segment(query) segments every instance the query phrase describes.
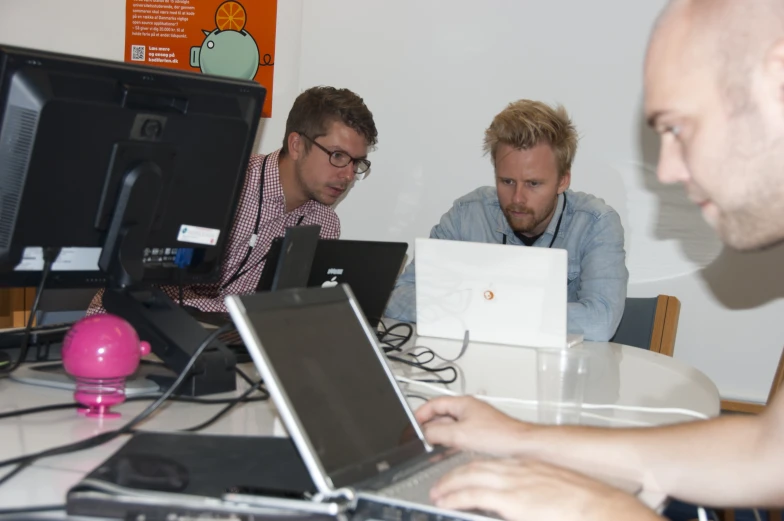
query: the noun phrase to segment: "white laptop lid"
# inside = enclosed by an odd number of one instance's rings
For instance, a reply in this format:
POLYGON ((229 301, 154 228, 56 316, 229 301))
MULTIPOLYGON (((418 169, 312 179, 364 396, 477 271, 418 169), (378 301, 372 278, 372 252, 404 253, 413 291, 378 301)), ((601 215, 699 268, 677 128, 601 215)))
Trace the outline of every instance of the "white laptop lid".
POLYGON ((463 339, 467 329, 471 341, 539 347, 565 347, 567 342, 567 271, 568 255, 567 250, 419 238, 415 240, 417 335, 424 336, 457 339, 463 339))
POLYGON ((319 492, 330 497, 336 490, 371 478, 399 464, 431 450, 378 346, 375 332, 369 327, 348 285, 335 287, 292 289, 226 298, 227 308, 274 401, 283 422, 299 451, 319 492))

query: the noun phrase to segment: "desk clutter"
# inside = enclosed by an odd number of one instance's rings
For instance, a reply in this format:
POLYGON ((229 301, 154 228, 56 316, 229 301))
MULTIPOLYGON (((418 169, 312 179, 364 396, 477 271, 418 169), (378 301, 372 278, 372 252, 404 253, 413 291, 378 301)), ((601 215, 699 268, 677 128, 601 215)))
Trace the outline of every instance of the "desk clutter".
MULTIPOLYGON (((167 368, 148 359, 147 345, 126 321, 109 314, 100 314, 77 321, 63 336, 63 363, 51 362, 21 365, 19 382, 25 382, 25 376, 37 371, 59 374, 64 383, 58 387, 68 390, 76 403, 64 403, 60 408, 73 409, 89 423, 110 417, 109 405, 117 406, 126 401, 156 401, 136 418, 128 417, 126 426, 76 443, 0 463, 0 468, 14 464, 16 468, 0 480, 0 486, 40 458, 94 447, 124 434, 131 435, 128 442, 68 491, 66 508, 69 515, 133 519, 169 519, 172 514, 186 517, 200 515, 254 519, 279 516, 283 510, 290 519, 348 518, 352 511, 338 502, 314 502, 309 499, 314 493, 313 484, 291 439, 260 436, 217 436, 192 433, 212 423, 212 419, 183 432, 159 433, 138 431, 144 419, 166 400, 197 401, 201 399, 177 396, 164 386, 139 387, 134 377, 151 374, 167 368), (98 408, 87 415, 80 405, 85 403, 98 408)), ((448 383, 458 378, 454 366, 440 360, 426 348, 403 348, 413 335, 412 325, 400 323, 389 326, 380 321, 376 339, 388 359, 403 363, 424 381, 448 383)), ((268 398, 262 383, 244 375, 251 387, 237 398, 223 400, 227 405, 214 418, 219 417, 232 407, 268 398)), ((235 329, 230 321, 219 329, 209 328, 213 339, 235 329)), ((361 501, 353 506, 365 513, 376 507, 361 501)))

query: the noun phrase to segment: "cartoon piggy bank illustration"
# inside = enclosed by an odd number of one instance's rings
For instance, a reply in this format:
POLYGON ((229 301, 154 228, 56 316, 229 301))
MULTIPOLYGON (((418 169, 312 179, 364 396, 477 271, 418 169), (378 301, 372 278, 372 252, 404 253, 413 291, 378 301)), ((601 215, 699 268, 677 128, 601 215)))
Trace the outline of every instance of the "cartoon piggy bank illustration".
POLYGON ((244 28, 246 20, 246 14, 242 5, 235 1, 231 0, 220 5, 216 12, 215 20, 217 28, 211 31, 203 30, 205 38, 201 45, 192 47, 190 53, 190 66, 201 69, 201 73, 250 80, 254 79, 258 69, 260 55, 258 47, 254 39, 244 28))

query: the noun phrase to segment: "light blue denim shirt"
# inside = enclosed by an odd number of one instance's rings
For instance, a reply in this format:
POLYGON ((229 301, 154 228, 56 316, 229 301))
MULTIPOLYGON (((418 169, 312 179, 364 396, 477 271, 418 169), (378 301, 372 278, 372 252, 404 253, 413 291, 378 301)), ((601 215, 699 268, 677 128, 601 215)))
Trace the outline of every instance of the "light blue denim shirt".
MULTIPOLYGON (((601 199, 589 194, 567 190, 566 195, 566 208, 561 225, 552 247, 566 249, 568 253, 568 304, 567 311, 569 332, 583 333, 586 340, 607 341, 614 335, 624 310, 628 278, 628 271, 625 265, 624 231, 618 214, 601 199)), ((431 230, 430 238, 490 243, 502 243, 505 236, 508 245, 525 246, 510 227, 500 207, 495 187, 481 187, 455 201, 452 207, 431 230)), ((413 259, 397 281, 385 313, 389 318, 409 322, 416 322, 415 263, 413 259)), ((558 197, 556 212, 543 235, 532 246, 548 248, 555 232, 558 218, 564 210, 564 194, 558 197)))

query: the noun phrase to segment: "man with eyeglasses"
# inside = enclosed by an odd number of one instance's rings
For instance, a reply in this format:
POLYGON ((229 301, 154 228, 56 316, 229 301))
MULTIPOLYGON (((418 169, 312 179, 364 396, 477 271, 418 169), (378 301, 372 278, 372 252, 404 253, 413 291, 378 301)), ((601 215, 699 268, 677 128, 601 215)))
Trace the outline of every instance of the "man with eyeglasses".
MULTIPOLYGON (((319 86, 304 91, 296 99, 288 115, 282 148, 268 155, 251 156, 219 283, 179 287, 163 285, 162 290, 183 305, 207 312, 225 312, 224 297, 230 294, 245 294, 255 292, 273 239, 283 235, 287 227, 302 225, 321 225, 321 238, 336 239, 340 236, 340 222, 332 207, 345 193, 355 179, 361 179, 369 174, 370 162, 367 158, 368 151, 377 143, 377 131, 372 114, 359 96, 347 89, 319 86)), ((102 312, 102 291, 93 300, 87 314, 102 312)))
MULTIPOLYGON (((563 107, 553 108, 539 101, 519 100, 510 104, 494 118, 485 135, 485 149, 490 155, 495 172, 495 187, 481 187, 456 200, 453 206, 431 230, 430 238, 504 244, 516 247, 562 248, 568 251, 567 319, 569 332, 583 335, 586 340, 607 341, 614 335, 624 310, 628 278, 625 262, 624 233, 618 213, 594 195, 569 190, 572 162, 577 150, 577 132, 563 107)), ((415 266, 413 260, 398 280, 385 312, 387 317, 408 322, 416 321, 415 266)))

